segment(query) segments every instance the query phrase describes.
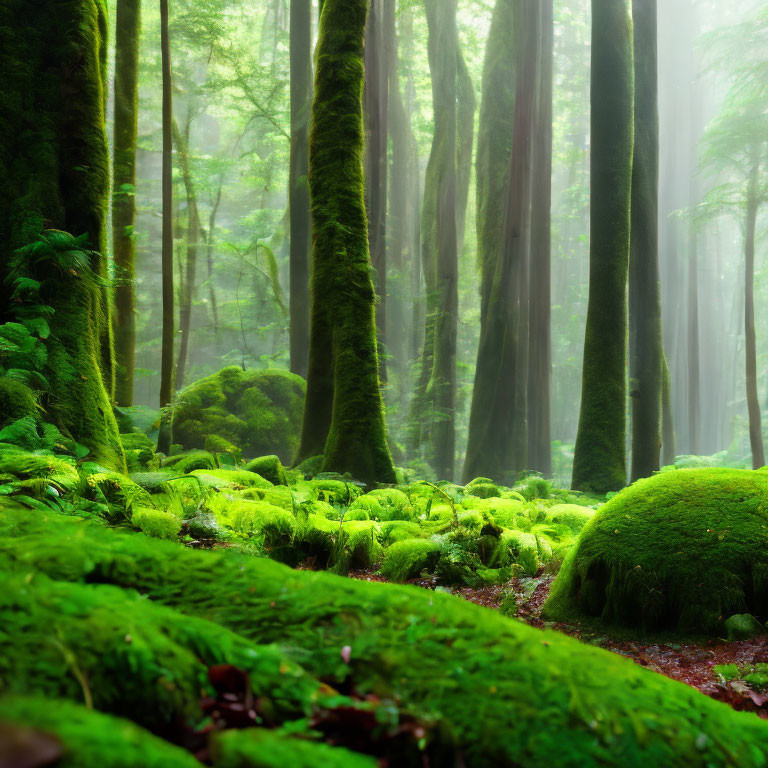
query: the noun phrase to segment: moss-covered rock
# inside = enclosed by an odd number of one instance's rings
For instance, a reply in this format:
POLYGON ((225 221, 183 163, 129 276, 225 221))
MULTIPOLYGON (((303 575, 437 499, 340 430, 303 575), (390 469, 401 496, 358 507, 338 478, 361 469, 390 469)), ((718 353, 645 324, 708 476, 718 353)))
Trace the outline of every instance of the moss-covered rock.
POLYGON ((287 485, 288 483, 285 470, 278 456, 274 455, 270 455, 253 459, 244 465, 243 469, 258 474, 270 482, 275 485, 287 485))
POLYGON ((28 387, 22 383, 7 376, 0 376, 0 428, 3 428, 17 420, 30 415, 38 415, 39 409, 35 393, 28 387))
POLYGON ((225 732, 216 736, 212 748, 215 768, 319 768, 375 768, 379 764, 373 758, 357 754, 341 748, 332 747, 324 743, 311 742, 277 732, 260 729, 249 729, 245 730, 225 732))
POLYGON ((418 539, 407 539, 393 543, 386 549, 381 571, 387 579, 394 582, 403 583, 417 576, 424 570, 432 571, 437 563, 440 553, 440 545, 430 540, 418 539))
POLYGON ((172 540, 177 538, 182 526, 182 519, 171 512, 159 509, 149 508, 138 508, 133 511, 131 521, 134 526, 151 537, 172 540))
MULTIPOLYGON (((28 516, 21 521, 4 513, 0 517, 0 556, 11 567, 17 562, 26 578, 37 568, 54 576, 132 585, 142 595, 185 611, 184 624, 172 623, 174 633, 183 627, 191 639, 202 635, 190 616, 206 617, 260 643, 277 642, 292 649, 313 676, 400 703, 400 707, 429 723, 444 724, 454 736, 456 755, 473 768, 515 764, 523 768, 614 765, 636 768, 652 765, 763 768, 768 762, 768 724, 750 714, 742 713, 618 656, 553 632, 542 632, 451 596, 408 587, 365 583, 325 574, 291 570, 270 560, 242 556, 230 551, 210 552, 186 549, 180 545, 78 524, 70 535, 46 533, 43 521, 33 535, 28 516), (17 526, 22 524, 29 535, 14 539, 17 526), (348 645, 348 662, 340 653, 348 645)), ((30 641, 25 664, 47 647, 42 642, 30 641)), ((77 647, 76 659, 89 659, 87 649, 77 647)), ((17 655, 4 653, 1 658, 16 660, 17 655)), ((23 611, 11 614, 17 622, 23 611)))
POLYGON ((31 756, 41 758, 39 733, 52 735, 59 744, 60 755, 54 764, 59 768, 164 768, 199 768, 200 763, 186 750, 172 745, 140 728, 130 721, 100 713, 69 701, 47 697, 3 696, 0 700, 0 757, 9 761, 2 764, 9 766, 22 766, 43 765, 43 763, 28 761, 31 756))
POLYGON ((759 471, 704 469, 669 472, 638 482, 608 501, 585 527, 577 544, 565 561, 543 610, 546 617, 562 620, 580 614, 599 617, 607 621, 650 629, 665 628, 723 634, 723 620, 736 613, 751 613, 762 619, 768 617, 768 473, 759 471))
POLYGON ((168 468, 179 474, 183 474, 197 470, 212 470, 218 468, 218 464, 213 454, 208 451, 202 450, 193 450, 169 457, 164 463, 164 468, 168 468))
POLYGON ((287 371, 276 369, 243 371, 240 367, 232 366, 191 384, 179 393, 174 410, 173 425, 173 438, 187 449, 204 449, 207 435, 216 435, 241 449, 246 456, 263 456, 275 452, 284 463, 290 463, 298 447, 306 385, 302 378, 287 371))

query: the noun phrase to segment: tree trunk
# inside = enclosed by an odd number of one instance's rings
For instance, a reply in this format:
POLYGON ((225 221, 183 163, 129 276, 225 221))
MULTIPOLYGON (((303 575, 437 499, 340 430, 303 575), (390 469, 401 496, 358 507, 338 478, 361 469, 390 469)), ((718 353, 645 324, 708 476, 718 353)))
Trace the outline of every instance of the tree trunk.
POLYGON ((138 63, 141 10, 140 0, 118 0, 116 12, 114 126, 112 228, 115 277, 115 315, 116 401, 121 406, 133 406, 136 328, 134 288, 135 272, 135 242, 134 238, 137 122, 138 114, 138 63))
POLYGON ((211 311, 211 315, 214 337, 218 343, 219 324, 217 298, 215 288, 214 273, 214 249, 216 222, 218 210, 221 202, 223 182, 223 177, 219 184, 216 198, 213 204, 209 215, 208 230, 206 238, 206 247, 207 277, 209 289, 209 299, 211 311))
POLYGON ((627 280, 628 275, 633 142, 633 42, 629 0, 592 0, 591 145, 590 281, 583 368, 581 409, 574 456, 573 489, 599 493, 619 490, 626 484, 627 280))
POLYGON ((666 356, 663 352, 662 357, 662 447, 663 456, 662 461, 664 466, 669 466, 674 464, 676 457, 676 441, 673 409, 672 405, 670 375, 666 356))
POLYGON ((689 226, 688 285, 687 344, 688 366, 688 401, 687 406, 689 449, 690 454, 697 455, 700 451, 699 439, 701 410, 700 409, 700 351, 699 328, 699 285, 698 262, 698 235, 695 229, 695 224, 691 222, 689 226))
POLYGON ((531 240, 530 305, 528 391, 528 458, 527 467, 548 477, 552 475, 550 409, 551 359, 551 229, 553 82, 554 12, 553 0, 540 0, 541 24, 541 61, 539 75, 539 89, 534 134, 531 240))
POLYGON ((766 465, 761 423, 761 416, 757 388, 756 341, 754 299, 755 246, 756 224, 759 202, 758 194, 759 176, 759 164, 755 161, 748 186, 745 234, 745 339, 746 365, 746 391, 749 419, 749 430, 753 469, 758 469, 766 465))
MULTIPOLYGON (((162 342, 161 363, 160 408, 169 408, 173 398, 174 350, 174 319, 173 234, 172 119, 172 82, 169 33, 168 27, 169 15, 168 0, 160 0, 162 76, 162 276, 162 342)), ((167 412, 162 420, 158 440, 158 451, 168 454, 171 444, 171 415, 167 412)))
POLYGON ((43 284, 37 301, 52 307, 47 363, 42 371, 51 389, 39 396, 45 419, 90 449, 90 459, 124 472, 124 458, 112 406, 113 356, 107 276, 105 226, 109 184, 109 163, 105 126, 107 22, 104 6, 95 0, 41 0, 31 14, 28 2, 7 0, 0 7, 0 47, 7 76, 0 94, 0 176, 0 291, 3 322, 8 321, 20 305, 10 302, 8 278, 13 275, 35 278, 43 284), (58 247, 68 250, 91 248, 87 270, 60 269, 39 259, 43 250, 58 247), (32 244, 44 244, 33 262, 13 253, 32 244), (67 235, 52 230, 63 230, 87 241, 76 243, 67 235))
POLYGON ((658 115, 657 0, 633 0, 634 49, 635 53, 635 133, 632 184, 631 237, 629 283, 630 359, 632 433, 632 481, 651 476, 660 469, 663 361, 661 305, 658 258, 659 119, 658 115))
POLYGON ((376 320, 380 354, 379 359, 381 378, 386 380, 386 368, 384 354, 385 342, 387 287, 386 230, 387 194, 387 155, 388 67, 384 42, 384 0, 370 0, 365 43, 365 120, 366 132, 365 179, 366 206, 368 221, 368 237, 377 295, 376 320))
POLYGON ((478 230, 481 234, 481 329, 470 422, 469 440, 464 473, 465 480, 481 475, 509 484, 524 466, 527 438, 524 426, 518 423, 527 382, 527 371, 521 367, 528 355, 521 355, 521 345, 529 343, 521 334, 521 299, 527 298, 527 266, 530 232, 532 133, 536 104, 540 9, 533 5, 516 6, 508 0, 500 0, 495 11, 487 49, 481 120, 481 139, 478 146, 478 230), (510 48, 513 53, 506 58, 502 54, 510 48))
POLYGON ((363 482, 394 482, 395 474, 387 443, 379 380, 375 320, 375 297, 367 239, 363 170, 364 136, 362 95, 364 78, 363 48, 368 1, 364 0, 325 0, 320 26, 310 151, 310 184, 314 238, 312 277, 312 324, 302 450, 316 446, 323 423, 328 423, 322 471, 348 472, 363 482), (332 400, 330 409, 326 399, 330 393, 332 400))
POLYGON ((172 119, 173 138, 179 158, 185 190, 187 209, 187 220, 186 265, 185 276, 182 286, 179 329, 181 336, 176 367, 174 386, 178 390, 183 388, 188 360, 192 310, 195 293, 197 255, 201 228, 195 188, 191 173, 189 154, 189 119, 184 134, 180 132, 176 120, 172 119))
POLYGON ((311 254, 311 221, 308 177, 309 161, 309 121, 312 101, 311 20, 311 0, 291 0, 290 11, 290 58, 291 134, 289 190, 290 232, 290 370, 306 378, 309 343, 309 269, 311 254))

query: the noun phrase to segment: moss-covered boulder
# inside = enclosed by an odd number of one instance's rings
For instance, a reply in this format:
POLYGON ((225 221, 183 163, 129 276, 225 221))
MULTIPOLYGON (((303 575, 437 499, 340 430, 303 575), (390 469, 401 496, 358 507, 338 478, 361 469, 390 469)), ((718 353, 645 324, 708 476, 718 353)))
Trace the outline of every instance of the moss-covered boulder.
POLYGON ((666 472, 638 482, 613 498, 586 524, 574 549, 567 556, 542 613, 549 619, 566 620, 583 614, 611 622, 648 629, 675 629, 724 635, 723 621, 734 614, 750 613, 763 620, 768 617, 768 472, 725 469, 701 469, 666 472))
POLYGON ((199 768, 200 764, 187 750, 172 745, 145 731, 129 721, 104 714, 69 701, 40 697, 2 696, 0 700, 0 764, 8 766, 39 766, 55 764, 56 768, 174 768, 199 768), (54 760, 42 760, 48 754, 59 757, 54 760), (50 752, 43 751, 48 743, 54 747, 50 752))
POLYGON ((286 473, 278 455, 269 455, 253 459, 242 468, 258 474, 275 485, 288 485, 286 473))
POLYGON ((204 449, 210 436, 214 435, 240 448, 246 457, 255 457, 276 453, 285 464, 291 463, 297 450, 301 427, 306 384, 300 376, 278 369, 244 371, 239 367, 233 365, 188 386, 179 395, 174 409, 173 438, 187 449, 204 449))

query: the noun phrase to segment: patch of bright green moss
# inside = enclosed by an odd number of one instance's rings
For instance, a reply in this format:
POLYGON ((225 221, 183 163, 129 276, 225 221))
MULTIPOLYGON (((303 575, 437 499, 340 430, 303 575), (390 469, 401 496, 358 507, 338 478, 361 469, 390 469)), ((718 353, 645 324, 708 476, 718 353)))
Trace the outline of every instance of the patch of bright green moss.
POLYGON ((403 583, 417 576, 424 570, 432 571, 437 563, 440 553, 440 545, 434 541, 421 539, 407 539, 391 544, 385 551, 384 559, 381 569, 382 575, 392 582, 403 583))
POLYGON ((768 473, 759 471, 706 469, 669 472, 638 482, 614 497, 587 523, 577 543, 565 561, 544 607, 544 616, 558 620, 580 614, 599 617, 607 621, 650 629, 677 629, 689 632, 698 631, 722 635, 724 621, 733 614, 750 613, 763 620, 768 617, 768 473))

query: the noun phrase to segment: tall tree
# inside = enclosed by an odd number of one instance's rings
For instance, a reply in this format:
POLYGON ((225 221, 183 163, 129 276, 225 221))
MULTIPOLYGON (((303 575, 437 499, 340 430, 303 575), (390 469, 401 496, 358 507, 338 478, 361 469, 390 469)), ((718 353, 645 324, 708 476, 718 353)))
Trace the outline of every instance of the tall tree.
MULTIPOLYGON (((173 120, 172 101, 172 79, 169 28, 169 7, 168 0, 160 0, 162 77, 162 305, 162 334, 160 406, 167 409, 170 405, 173 397, 174 351, 174 296, 173 273, 173 160, 172 124, 173 120)), ((171 442, 171 422, 169 413, 162 421, 158 439, 158 450, 164 453, 169 453, 171 442)))
POLYGON ((364 69, 363 52, 368 1, 364 0, 325 0, 320 22, 310 147, 310 184, 313 226, 312 298, 309 367, 300 458, 324 452, 323 470, 350 473, 363 482, 394 482, 395 474, 387 442, 379 380, 375 319, 375 294, 371 273, 364 199, 363 157, 364 153, 363 96, 364 69))
POLYGON ((552 172, 554 16, 554 0, 540 0, 540 51, 539 88, 534 126, 533 177, 531 224, 529 335, 528 401, 527 406, 528 428, 528 456, 527 467, 549 477, 552 473, 550 411, 551 351, 551 218, 552 172))
POLYGON ((632 25, 629 0, 592 0, 591 139, 590 280, 583 367, 581 408, 575 449, 572 486, 576 489, 601 493, 618 490, 626 484, 627 285, 630 241, 630 215, 634 132, 633 128, 634 88, 632 25))
POLYGON ((290 77, 291 133, 289 184, 290 236, 290 359, 291 371, 306 377, 309 343, 309 269, 311 254, 311 220, 308 177, 309 163, 309 124, 312 100, 312 78, 311 39, 312 35, 311 0, 291 0, 290 11, 290 77))
MULTIPOLYGON (((386 322, 387 280, 386 220, 388 175, 387 158, 388 131, 387 126, 389 93, 388 80, 387 48, 385 44, 384 24, 386 11, 385 3, 392 5, 393 0, 371 0, 366 29, 365 52, 365 121, 366 133, 365 178, 366 207, 368 220, 368 237, 377 295, 376 319, 380 350, 384 349, 386 322)), ((380 353, 380 364, 382 379, 386 376, 384 357, 380 353)))
POLYGON ((530 242, 533 133, 538 81, 540 9, 532 4, 517 5, 509 0, 499 0, 495 9, 486 54, 478 158, 478 227, 481 250, 481 330, 470 420, 470 432, 464 474, 465 481, 477 475, 489 476, 501 482, 511 482, 518 471, 525 469, 527 446, 526 416, 525 393, 527 386, 527 317, 524 324, 521 317, 527 306, 529 246, 530 242))
POLYGON ((47 358, 43 371, 50 388, 39 397, 47 419, 88 448, 93 458, 107 466, 124 470, 124 459, 112 406, 111 393, 113 357, 106 261, 106 212, 108 203, 109 163, 105 125, 107 24, 105 5, 97 0, 41 0, 31 14, 28 2, 9 0, 0 6, 0 48, 7 77, 0 94, 0 269, 0 312, 3 321, 35 322, 35 335, 46 336, 47 358), (54 311, 47 318, 50 335, 38 321, 18 315, 27 304, 46 304, 54 311))
POLYGON ((176 120, 172 118, 172 134, 182 172, 186 201, 187 222, 186 233, 186 266, 181 284, 181 298, 179 330, 181 336, 174 379, 174 387, 180 390, 184 384, 189 355, 189 345, 191 333, 191 323, 196 284, 197 256, 201 235, 201 226, 195 186, 192 174, 189 147, 189 135, 191 123, 191 111, 188 110, 185 131, 180 130, 176 120))
POLYGON ((659 119, 658 112, 657 0, 633 0, 635 96, 634 109, 635 132, 632 183, 631 232, 629 283, 630 361, 630 386, 632 429, 632 481, 649 476, 660 469, 663 363, 661 304, 658 258, 659 119))
POLYGON ((118 0, 116 11, 116 28, 115 51, 112 230, 115 277, 115 314, 116 402, 123 406, 133 406, 136 328, 134 286, 135 274, 135 241, 133 232, 135 217, 136 153, 138 109, 138 61, 141 20, 141 0, 118 0))
POLYGON ((418 376, 412 400, 408 443, 412 451, 425 450, 427 458, 438 477, 450 479, 454 476, 455 451, 456 367, 458 316, 458 257, 464 234, 475 104, 473 90, 467 85, 468 75, 460 49, 456 23, 456 0, 441 1, 425 0, 429 33, 428 54, 431 75, 434 118, 434 135, 425 177, 421 221, 422 269, 426 293, 425 331, 418 376))

